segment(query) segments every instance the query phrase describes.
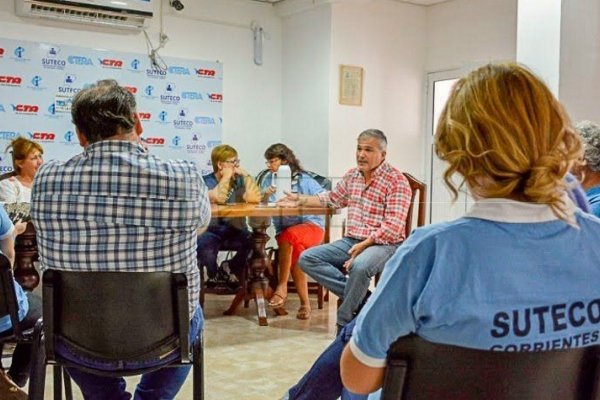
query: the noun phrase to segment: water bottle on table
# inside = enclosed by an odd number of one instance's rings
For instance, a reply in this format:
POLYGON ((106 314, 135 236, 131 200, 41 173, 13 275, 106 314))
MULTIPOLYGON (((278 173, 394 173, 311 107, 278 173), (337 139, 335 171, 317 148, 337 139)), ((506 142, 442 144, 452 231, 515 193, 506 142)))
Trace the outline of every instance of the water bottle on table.
POLYGON ((291 193, 291 170, 289 166, 281 164, 275 174, 274 172, 273 182, 276 188, 275 197, 275 202, 285 197, 286 192, 291 193))

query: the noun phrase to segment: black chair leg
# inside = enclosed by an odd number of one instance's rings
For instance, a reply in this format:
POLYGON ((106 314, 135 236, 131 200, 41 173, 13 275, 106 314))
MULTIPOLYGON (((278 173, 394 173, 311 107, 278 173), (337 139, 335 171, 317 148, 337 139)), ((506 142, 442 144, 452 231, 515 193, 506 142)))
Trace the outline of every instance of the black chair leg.
POLYGON ((40 319, 36 324, 33 336, 32 350, 31 353, 32 360, 31 361, 29 387, 28 391, 29 395, 29 400, 44 400, 44 395, 46 372, 45 358, 44 345, 44 341, 42 329, 42 323, 40 319))
POLYGON ((194 344, 193 349, 193 400, 204 400, 204 365, 203 342, 203 336, 201 331, 198 338, 197 343, 194 344))
POLYGON ((69 374, 65 367, 63 370, 64 380, 65 394, 66 400, 73 400, 72 385, 71 379, 69 374))
POLYGON ((54 396, 54 400, 62 400, 62 384, 63 386, 62 377, 62 367, 55 365, 53 368, 53 374, 54 396))

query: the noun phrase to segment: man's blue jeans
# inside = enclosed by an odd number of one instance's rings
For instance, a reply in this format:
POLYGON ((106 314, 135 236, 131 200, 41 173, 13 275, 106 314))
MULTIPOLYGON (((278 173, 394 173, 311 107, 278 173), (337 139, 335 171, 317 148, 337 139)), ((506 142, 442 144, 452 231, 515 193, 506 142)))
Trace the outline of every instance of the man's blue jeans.
POLYGON ((331 243, 318 246, 305 250, 301 255, 298 263, 303 271, 337 296, 344 300, 338 310, 337 317, 337 324, 343 326, 347 324, 354 318, 354 314, 362 303, 368 291, 371 278, 383 270, 385 264, 397 249, 398 244, 390 245, 374 245, 367 248, 355 258, 347 275, 343 273, 343 265, 350 257, 348 252, 352 246, 362 241, 361 240, 345 237, 331 243))
POLYGON ((343 387, 340 374, 340 363, 342 352, 345 346, 350 339, 355 324, 355 320, 353 320, 343 328, 330 346, 320 355, 311 368, 301 379, 296 385, 289 389, 288 396, 288 400, 333 400, 337 399, 341 396, 342 400, 366 400, 369 395, 360 395, 349 392, 343 387))
MULTIPOLYGON (((184 366, 182 367, 172 367, 164 368, 142 375, 134 395, 134 400, 170 400, 174 398, 184 383, 192 366, 184 366)), ((86 400, 131 400, 131 394, 126 391, 126 383, 124 379, 107 377, 91 374, 75 368, 68 368, 68 373, 80 388, 86 400)), ((195 343, 198 339, 198 334, 202 330, 204 321, 202 310, 198 307, 190 323, 190 342, 195 343)), ((75 360, 76 356, 68 354, 64 348, 59 348, 57 342, 57 352, 71 361, 94 367, 111 370, 110 365, 102 364, 88 360, 75 360)), ((151 365, 167 364, 180 355, 175 353, 172 357, 167 357, 162 360, 149 361, 135 365, 128 365, 123 369, 134 369, 151 365)), ((112 370, 117 368, 113 365, 112 370)))

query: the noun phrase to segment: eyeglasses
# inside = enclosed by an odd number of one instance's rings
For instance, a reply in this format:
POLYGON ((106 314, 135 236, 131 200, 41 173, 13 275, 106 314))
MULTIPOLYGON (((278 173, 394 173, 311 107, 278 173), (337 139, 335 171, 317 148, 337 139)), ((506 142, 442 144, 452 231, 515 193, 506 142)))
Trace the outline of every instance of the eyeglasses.
POLYGON ((265 161, 266 166, 267 165, 271 165, 277 163, 275 162, 280 162, 282 161, 278 158, 275 158, 265 161))
POLYGON ((239 165, 241 160, 240 159, 236 159, 234 160, 227 160, 222 162, 227 163, 234 165, 239 165))

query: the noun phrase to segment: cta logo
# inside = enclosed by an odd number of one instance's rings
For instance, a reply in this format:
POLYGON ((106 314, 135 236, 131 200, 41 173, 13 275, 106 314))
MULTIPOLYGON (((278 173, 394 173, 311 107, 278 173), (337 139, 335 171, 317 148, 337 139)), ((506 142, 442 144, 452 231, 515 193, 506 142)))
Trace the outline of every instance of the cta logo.
POLYGON ((165 144, 165 139, 162 137, 149 137, 145 140, 147 145, 152 146, 164 146, 165 144))
POLYGON ((5 53, 5 49, 0 47, 0 57, 3 57, 5 53))
POLYGON ((146 75, 148 78, 161 79, 165 79, 167 75, 167 71, 153 68, 151 69, 146 69, 146 75))
POLYGON ((124 86, 122 87, 131 93, 135 95, 136 94, 138 90, 137 87, 131 86, 124 86))
POLYGON ((54 133, 50 132, 32 132, 34 133, 30 133, 30 137, 34 140, 36 140, 42 142, 54 142, 56 136, 54 133))
POLYGON ((182 92, 181 97, 183 98, 181 99, 196 101, 202 101, 203 99, 203 97, 201 93, 197 92, 182 92))
POLYGON ((138 112, 138 119, 141 121, 147 121, 151 120, 151 113, 143 112, 138 112))
POLYGON ((219 103, 223 101, 223 96, 222 94, 214 93, 208 93, 207 96, 210 102, 219 102, 219 103))
POLYGON ((195 124, 196 123, 202 125, 215 125, 216 123, 214 118, 206 116, 199 116, 194 119, 195 124))
POLYGON ((104 68, 121 69, 123 66, 123 62, 122 60, 114 59, 107 59, 109 58, 101 59, 99 57, 98 61, 100 65, 104 68))
POLYGON ((35 115, 38 113, 39 109, 40 108, 36 105, 24 104, 14 104, 10 106, 12 106, 13 110, 16 114, 31 115, 35 115))
POLYGON ((216 70, 208 69, 196 69, 196 76, 202 78, 206 78, 211 79, 215 78, 216 74, 216 70))
POLYGON ((0 139, 9 140, 11 140, 19 136, 18 132, 12 131, 0 131, 0 139))
POLYGON ((0 75, 0 85, 5 86, 20 86, 22 82, 22 78, 18 76, 2 75, 0 75))
POLYGON ((67 61, 69 64, 83 66, 92 66, 94 65, 90 57, 71 55, 73 56, 68 56, 67 61))
POLYGON ((190 72, 188 68, 179 66, 171 66, 167 69, 170 74, 179 75, 190 75, 190 72))

